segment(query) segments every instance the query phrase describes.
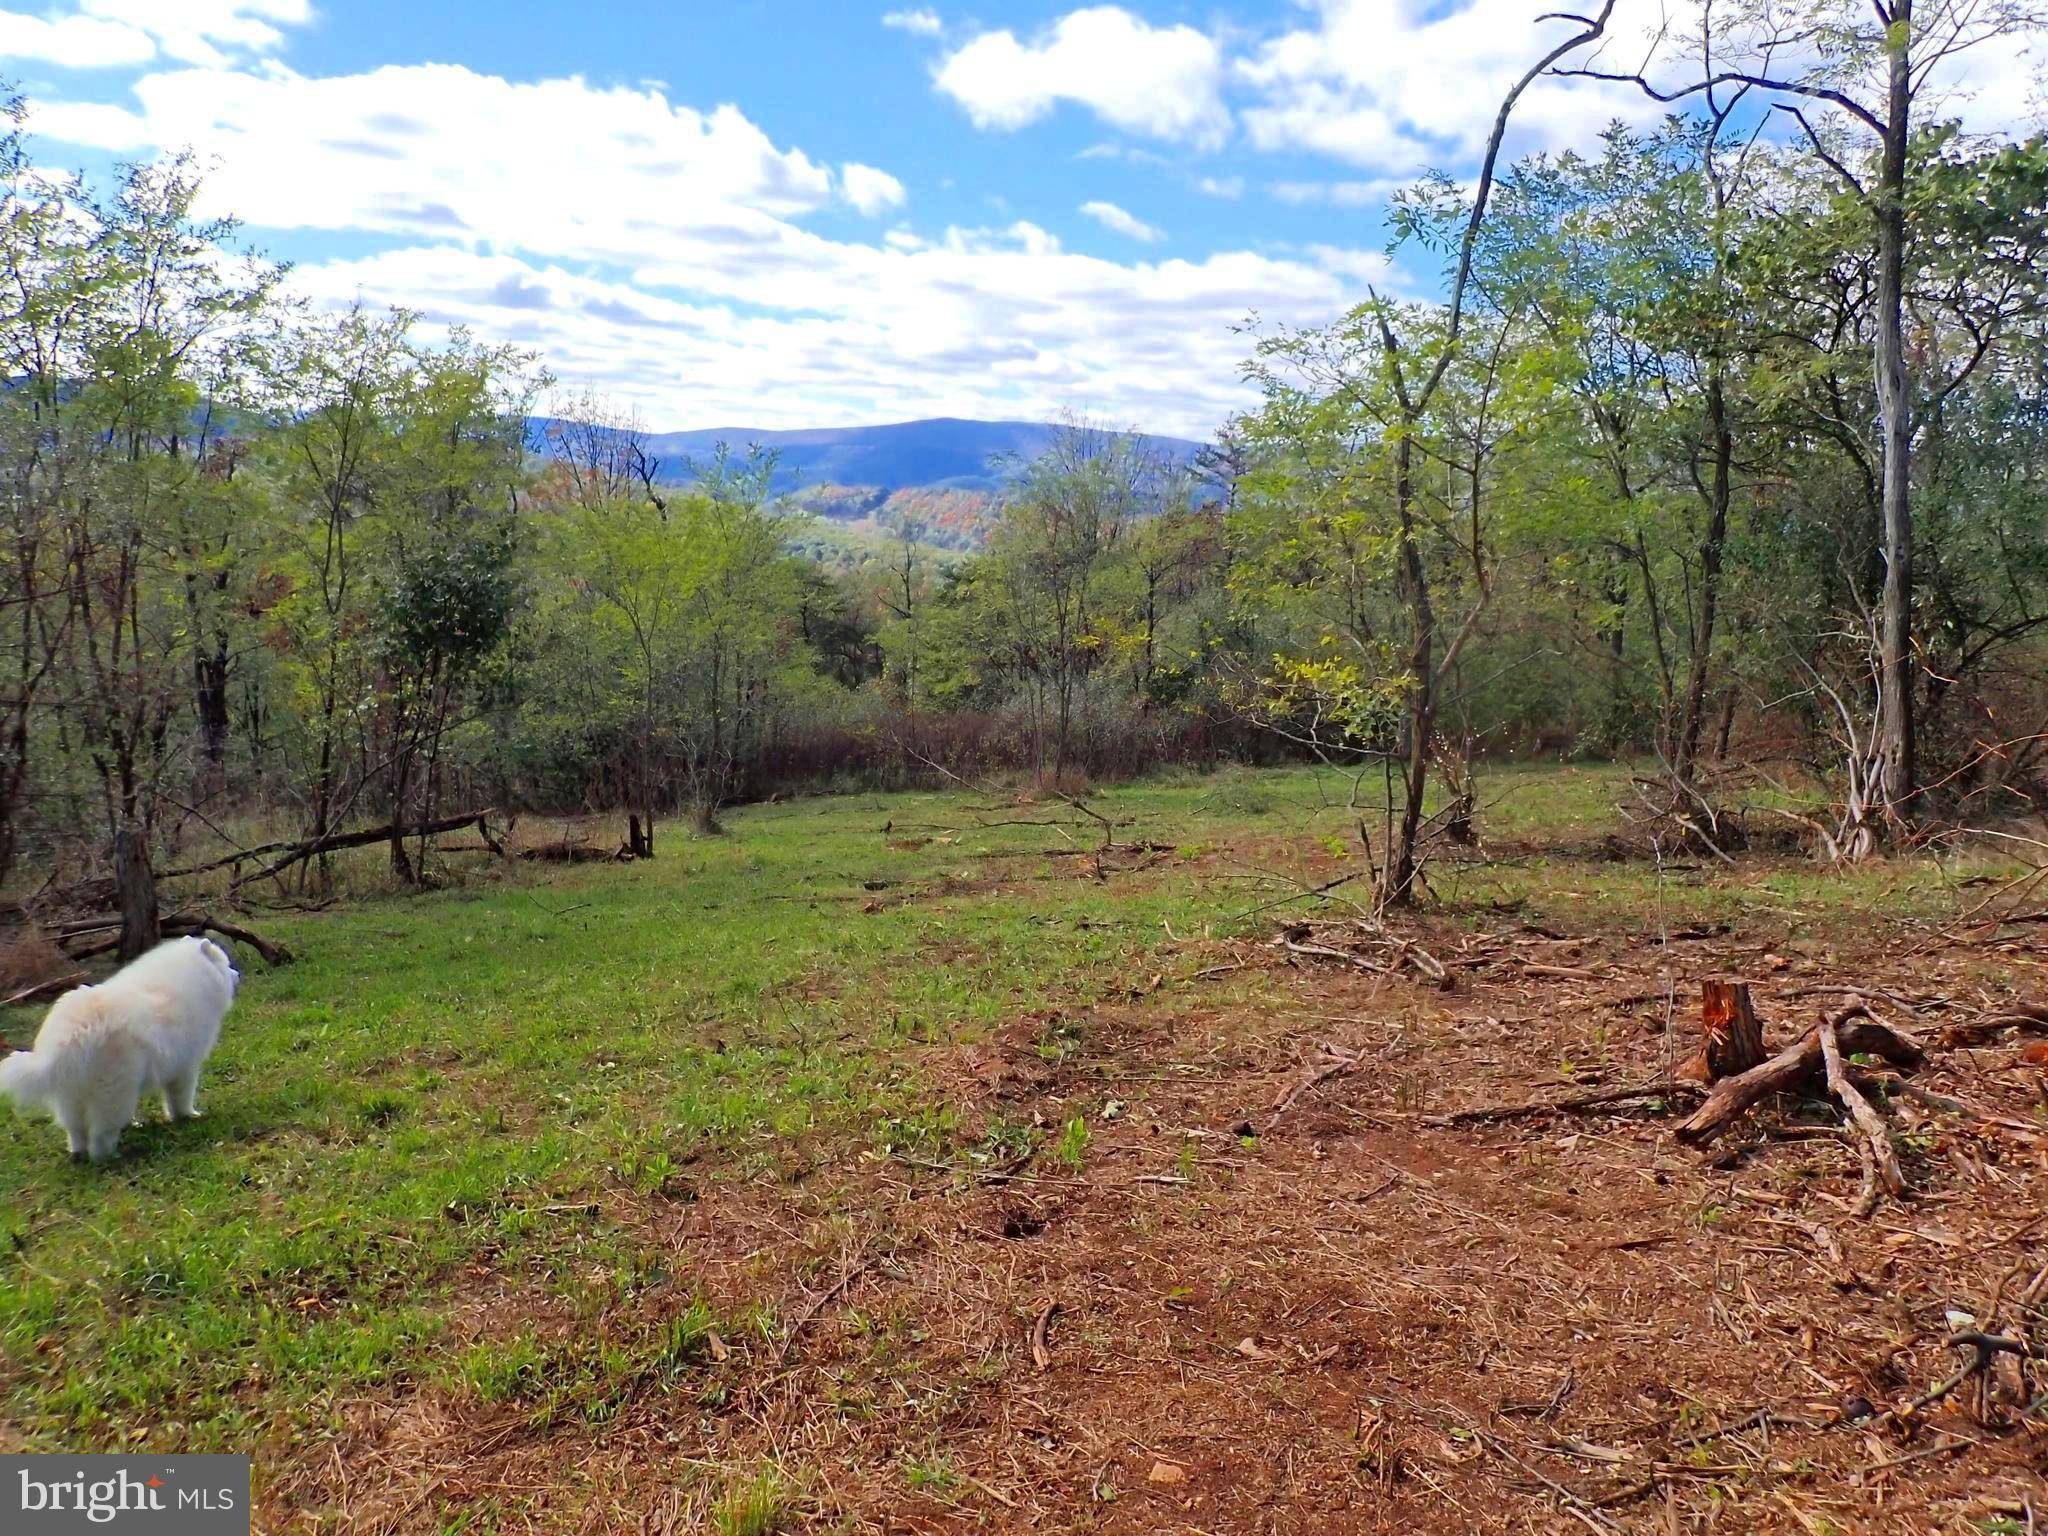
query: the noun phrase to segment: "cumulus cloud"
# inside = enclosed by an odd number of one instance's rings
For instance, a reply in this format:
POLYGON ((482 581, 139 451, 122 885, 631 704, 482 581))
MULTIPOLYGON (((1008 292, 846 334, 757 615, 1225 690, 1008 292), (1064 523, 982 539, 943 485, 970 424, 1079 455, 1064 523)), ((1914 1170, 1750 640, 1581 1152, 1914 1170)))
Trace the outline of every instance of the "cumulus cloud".
POLYGON ((612 391, 660 426, 732 421, 775 427, 898 420, 937 414, 1050 418, 1067 408, 1092 409, 1154 429, 1201 437, 1250 400, 1237 376, 1244 343, 1229 327, 1254 309, 1275 320, 1325 319, 1359 298, 1386 261, 1379 253, 1329 250, 1280 257, 1243 252, 1125 264, 1069 252, 1047 230, 1023 221, 999 228, 950 228, 931 239, 837 242, 783 223, 750 246, 684 240, 667 260, 614 279, 565 264, 442 244, 299 267, 293 282, 322 305, 404 303, 434 322, 539 349, 557 376, 612 391))
POLYGON ((1081 203, 1079 211, 1111 231, 1145 243, 1154 243, 1163 238, 1163 231, 1141 220, 1116 204, 1098 200, 1081 203))
MULTIPOLYGON (((699 113, 649 89, 598 87, 576 78, 517 83, 450 65, 392 66, 356 75, 315 78, 273 64, 260 71, 186 68, 145 75, 135 83, 133 109, 54 103, 31 119, 37 132, 113 151, 189 146, 218 162, 206 185, 206 207, 269 228, 360 230, 441 237, 454 231, 546 254, 620 263, 657 254, 688 229, 741 231, 823 206, 834 196, 832 171, 797 150, 779 148, 734 106, 699 113)), ((885 206, 892 177, 849 166, 841 181, 847 195, 885 206)))
POLYGON ((943 30, 943 22, 932 10, 919 8, 893 11, 883 14, 882 25, 918 36, 939 36, 943 30))
MULTIPOLYGON (((1573 23, 1535 20, 1524 0, 1472 0, 1449 9, 1415 5, 1403 0, 1311 0, 1312 21, 1269 39, 1235 64, 1235 78, 1258 99, 1241 114, 1249 137, 1260 149, 1314 152, 1399 176, 1432 166, 1460 164, 1480 151, 1507 86, 1573 23)), ((1615 115, 1640 118, 1653 114, 1639 94, 1589 81, 1544 80, 1535 84, 1518 105, 1514 121, 1516 142, 1531 148, 1586 142, 1615 115)))
POLYGON ((1205 195, 1230 200, 1240 198, 1246 185, 1242 176, 1217 177, 1202 176, 1195 183, 1196 189, 1205 195))
POLYGON ((907 195, 903 183, 887 172, 864 164, 849 162, 842 167, 840 180, 843 197, 861 213, 872 217, 904 205, 907 195))
POLYGON ((282 27, 307 23, 313 15, 310 0, 182 0, 174 7, 165 0, 78 0, 76 6, 38 16, 0 9, 0 59, 30 60, 71 69, 119 68, 148 63, 161 57, 181 64, 219 65, 233 53, 264 54, 276 50, 286 40, 282 27))
POLYGON ((982 33, 941 60, 935 78, 939 89, 959 103, 978 127, 1017 130, 1047 115, 1061 102, 1077 103, 1123 131, 1204 148, 1219 146, 1229 133, 1230 116, 1221 99, 1224 59, 1216 41, 1186 24, 1156 28, 1120 7, 1105 5, 1073 11, 1027 42, 1006 28, 982 33))
POLYGON ((81 15, 71 15, 49 19, 0 10, 0 58, 38 61, 75 69, 123 66, 146 62, 156 55, 156 44, 149 34, 137 28, 81 15))
POLYGON ((168 68, 136 79, 126 105, 50 103, 31 122, 38 135, 130 154, 190 145, 218 163, 206 190, 206 212, 234 212, 254 230, 368 232, 390 248, 344 259, 301 259, 291 282, 319 305, 404 304, 435 325, 469 325, 479 336, 536 348, 564 381, 607 389, 662 426, 736 420, 774 426, 885 420, 936 414, 1049 417, 1071 407, 1198 437, 1250 401, 1238 372, 1245 344, 1231 327, 1254 309, 1276 322, 1320 322, 1362 297, 1367 253, 1222 251, 1197 259, 1111 260, 1070 250, 1042 224, 1011 217, 990 228, 894 225, 870 238, 828 238, 808 221, 840 205, 882 216, 904 204, 902 185, 885 170, 856 163, 830 165, 772 140, 735 107, 693 110, 650 88, 603 87, 577 79, 517 83, 453 66, 393 67, 333 78, 302 75, 272 60, 256 68, 168 68))
MULTIPOLYGON (((1378 201, 1390 187, 1426 168, 1467 169, 1477 160, 1507 87, 1549 46, 1569 35, 1576 23, 1556 17, 1538 20, 1523 0, 1455 0, 1447 7, 1410 0, 1302 0, 1307 14, 1301 22, 1257 44, 1231 62, 1230 87, 1247 98, 1238 115, 1253 147, 1276 152, 1306 152, 1344 161, 1378 175, 1365 181, 1285 184, 1278 196, 1345 206, 1378 201)), ((1588 144, 1613 119, 1647 125, 1668 110, 1630 85, 1586 79, 1537 80, 1517 104, 1507 141, 1509 155, 1588 144)), ((1969 49, 1946 70, 1955 106, 1974 127, 2005 130, 2027 121, 2030 93, 2038 88, 2043 51, 2039 34, 1969 49)), ((1651 58, 1669 84, 1697 77, 1700 12, 1695 0, 1675 0, 1666 6, 1618 10, 1599 49, 1614 70, 1632 70, 1651 58)), ((1781 76, 1820 62, 1780 50, 1770 63, 1781 76)))

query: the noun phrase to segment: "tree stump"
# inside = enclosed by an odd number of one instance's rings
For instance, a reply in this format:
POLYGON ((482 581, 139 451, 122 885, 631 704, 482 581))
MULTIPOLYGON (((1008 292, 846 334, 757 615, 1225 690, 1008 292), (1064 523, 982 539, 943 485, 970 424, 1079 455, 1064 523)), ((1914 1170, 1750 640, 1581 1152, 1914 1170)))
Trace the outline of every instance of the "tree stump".
POLYGON ((1702 1048, 1679 1067, 1679 1076, 1709 1084, 1746 1072, 1766 1060, 1761 1025, 1755 1013, 1748 984, 1724 979, 1702 980, 1702 1048))

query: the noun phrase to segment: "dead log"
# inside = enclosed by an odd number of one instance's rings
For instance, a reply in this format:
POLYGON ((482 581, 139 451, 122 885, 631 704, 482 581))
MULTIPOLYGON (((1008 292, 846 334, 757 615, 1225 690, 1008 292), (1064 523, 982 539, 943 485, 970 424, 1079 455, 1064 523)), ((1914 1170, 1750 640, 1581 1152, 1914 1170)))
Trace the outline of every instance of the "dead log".
MULTIPOLYGON (((1772 1094, 1801 1087, 1824 1071, 1824 1058, 1817 1027, 1804 1033, 1797 1042, 1753 1068, 1715 1084, 1706 1102, 1674 1131, 1678 1140, 1697 1146, 1711 1140, 1755 1104, 1772 1094)), ((1925 1060, 1925 1051, 1916 1039, 1871 1017, 1860 1005, 1853 1005, 1831 1020, 1841 1049, 1851 1054, 1875 1054, 1896 1066, 1913 1067, 1925 1060)))
MULTIPOLYGON (((160 926, 162 937, 178 937, 212 932, 253 949, 270 965, 290 964, 295 956, 287 946, 268 940, 241 926, 209 915, 183 913, 164 918, 160 926)), ((67 943, 64 953, 72 960, 82 960, 113 952, 119 948, 120 938, 101 938, 85 944, 67 943)), ((89 937, 92 930, 88 930, 79 937, 89 937)))
POLYGON ((563 841, 538 845, 521 850, 518 857, 525 861, 573 864, 626 861, 633 855, 623 846, 613 851, 606 851, 586 843, 563 841))
POLYGON ((487 823, 492 811, 482 810, 411 825, 389 824, 360 832, 331 834, 313 839, 275 841, 245 849, 204 862, 161 872, 157 878, 163 880, 188 877, 282 856, 281 860, 250 876, 237 878, 236 885, 267 877, 319 854, 390 841, 394 835, 412 838, 431 836, 475 826, 487 843, 495 840, 487 823))
POLYGON ((200 934, 211 932, 255 950, 269 966, 279 966, 291 963, 295 957, 289 947, 275 941, 266 940, 250 930, 210 915, 179 916, 166 925, 167 931, 176 934, 200 934))
POLYGON ((1762 1029, 1754 1008, 1748 983, 1712 978, 1702 980, 1702 1048, 1677 1068, 1678 1077, 1709 1084, 1741 1074, 1761 1064, 1765 1057, 1762 1029))

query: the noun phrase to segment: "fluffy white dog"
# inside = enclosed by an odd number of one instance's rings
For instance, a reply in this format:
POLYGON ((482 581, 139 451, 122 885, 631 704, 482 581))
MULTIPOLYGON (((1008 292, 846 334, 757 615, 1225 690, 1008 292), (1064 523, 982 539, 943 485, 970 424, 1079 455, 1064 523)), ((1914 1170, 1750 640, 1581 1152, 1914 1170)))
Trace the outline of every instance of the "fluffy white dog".
POLYGON ((210 939, 188 936, 159 945, 100 984, 78 987, 54 1003, 30 1050, 0 1058, 0 1097, 12 1097, 21 1109, 49 1112, 67 1134, 71 1155, 103 1162, 115 1154, 123 1129, 135 1119, 144 1093, 159 1092, 168 1118, 196 1118, 198 1078, 233 1000, 239 976, 227 953, 210 939))

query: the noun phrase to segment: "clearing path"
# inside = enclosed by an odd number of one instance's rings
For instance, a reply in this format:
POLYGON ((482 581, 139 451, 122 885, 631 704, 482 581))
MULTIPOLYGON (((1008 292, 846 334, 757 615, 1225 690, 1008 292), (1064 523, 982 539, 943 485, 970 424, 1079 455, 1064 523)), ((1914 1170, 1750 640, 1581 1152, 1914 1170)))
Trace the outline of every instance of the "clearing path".
POLYGON ((760 807, 662 861, 368 906, 290 927, 302 965, 254 980, 225 1040, 211 1132, 154 1126, 101 1189, 16 1125, 0 1136, 0 1172, 25 1188, 0 1237, 18 1293, 1 1304, 0 1447, 98 1442, 255 1449, 265 1531, 1549 1531, 2022 1532, 2047 1512, 2039 1362, 1947 1342, 1962 1331, 2048 1344, 2048 1129, 2038 1051, 1984 1016, 2047 995, 2042 927, 1957 924, 1992 887, 1905 864, 1835 877, 1790 854, 1692 866, 1634 857, 1605 837, 1614 773, 1513 773, 1486 860, 1439 873, 1440 907, 1398 930, 1445 974, 1402 955, 1281 928, 1330 904, 1254 909, 1345 872, 1347 816, 1309 773, 1240 774, 1105 796, 1133 846, 1098 861, 1088 827, 984 827, 965 797, 913 796, 760 807), (1940 1049, 1887 1096, 1888 1069, 1857 1063, 1890 1120, 1910 1194, 1858 1217, 1859 1155, 1825 1100, 1769 1101, 1702 1153, 1674 1142, 1682 1096, 1457 1119, 1458 1112, 1585 1099, 1660 1080, 1693 1045, 1701 978, 1749 977, 1772 1049, 1854 995, 1940 1049))

